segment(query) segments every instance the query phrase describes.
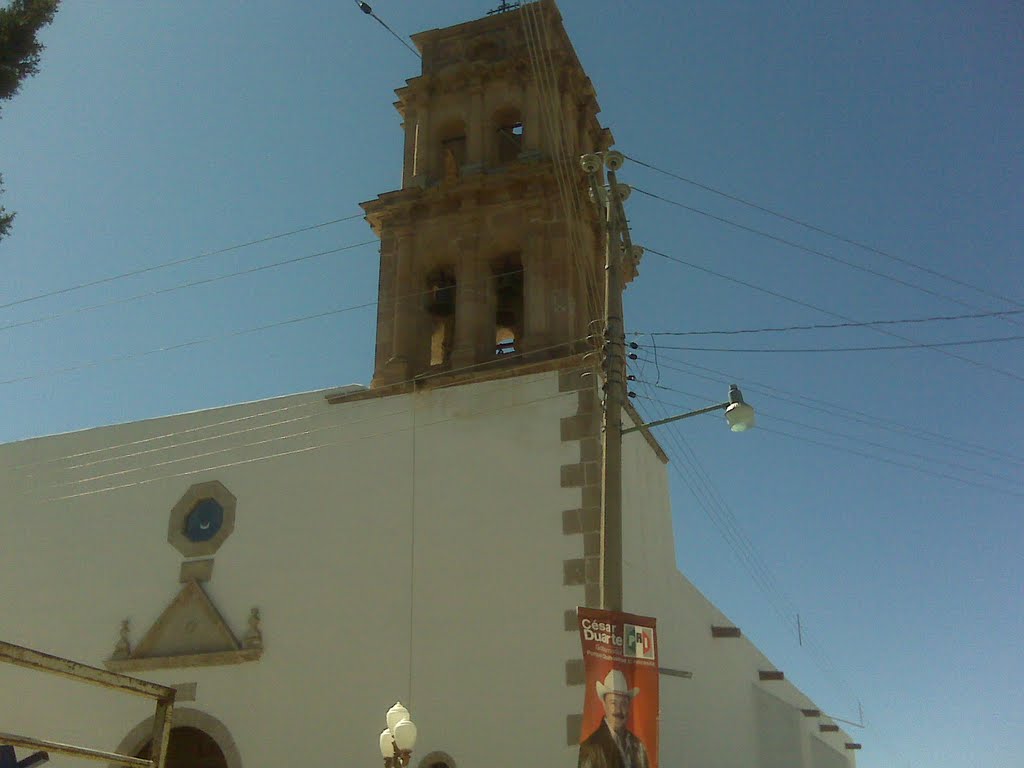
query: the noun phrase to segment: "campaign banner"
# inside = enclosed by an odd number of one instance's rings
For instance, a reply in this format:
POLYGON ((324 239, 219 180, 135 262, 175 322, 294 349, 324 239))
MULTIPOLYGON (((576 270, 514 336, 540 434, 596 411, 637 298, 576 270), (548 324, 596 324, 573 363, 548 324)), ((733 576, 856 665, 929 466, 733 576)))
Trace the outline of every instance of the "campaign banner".
POLYGON ((658 746, 659 678, 655 618, 580 607, 577 611, 586 677, 583 717, 578 764, 579 768, 658 768, 658 746))

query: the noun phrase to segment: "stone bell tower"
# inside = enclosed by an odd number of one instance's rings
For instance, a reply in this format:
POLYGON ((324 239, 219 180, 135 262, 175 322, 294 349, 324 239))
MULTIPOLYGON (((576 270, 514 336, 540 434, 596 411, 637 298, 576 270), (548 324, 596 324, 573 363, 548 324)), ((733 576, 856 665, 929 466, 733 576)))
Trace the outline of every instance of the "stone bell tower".
POLYGON ((595 93, 567 36, 554 0, 543 0, 456 26, 422 32, 412 38, 422 55, 422 72, 396 91, 405 136, 402 187, 361 205, 381 244, 375 367, 372 386, 378 388, 426 377, 466 374, 572 356, 585 349, 601 315, 603 260, 598 213, 586 195, 587 183, 578 161, 579 154, 604 150, 613 142, 609 131, 600 127, 595 93))

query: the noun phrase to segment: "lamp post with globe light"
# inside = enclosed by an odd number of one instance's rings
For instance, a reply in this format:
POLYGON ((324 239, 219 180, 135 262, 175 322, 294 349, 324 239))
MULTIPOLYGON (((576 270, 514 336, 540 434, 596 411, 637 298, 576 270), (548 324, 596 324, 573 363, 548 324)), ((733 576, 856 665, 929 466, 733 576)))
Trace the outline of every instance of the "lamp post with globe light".
POLYGON ((379 745, 385 768, 406 768, 409 764, 413 748, 416 742, 417 732, 416 726, 410 718, 410 713, 399 701, 388 710, 386 717, 387 727, 381 733, 379 739, 379 745))

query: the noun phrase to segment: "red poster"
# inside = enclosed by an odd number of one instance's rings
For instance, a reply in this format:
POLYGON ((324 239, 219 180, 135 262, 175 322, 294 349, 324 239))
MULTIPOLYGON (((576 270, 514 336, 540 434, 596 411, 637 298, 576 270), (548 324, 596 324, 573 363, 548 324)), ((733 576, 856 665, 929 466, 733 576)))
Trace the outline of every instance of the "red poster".
POLYGON ((577 611, 586 677, 583 719, 578 768, 658 768, 658 744, 659 682, 655 618, 578 607, 577 611))

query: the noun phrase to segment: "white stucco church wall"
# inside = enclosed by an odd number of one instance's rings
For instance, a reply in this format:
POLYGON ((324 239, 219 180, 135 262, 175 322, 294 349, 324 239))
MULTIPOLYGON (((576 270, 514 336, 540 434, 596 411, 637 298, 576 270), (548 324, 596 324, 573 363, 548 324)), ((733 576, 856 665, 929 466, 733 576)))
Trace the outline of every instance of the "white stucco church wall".
MULTIPOLYGON (((534 734, 520 749, 531 760, 549 759, 552 743, 564 751, 564 717, 577 698, 560 682, 574 639, 559 629, 565 607, 578 601, 559 583, 568 545, 558 529, 558 513, 571 493, 558 485, 558 469, 572 449, 559 441, 558 424, 568 402, 549 375, 331 406, 317 393, 7 445, 0 455, 8 488, 0 535, 23 543, 3 563, 5 639, 97 665, 110 655, 120 621, 130 615, 136 641, 177 593, 181 555, 167 543, 167 517, 174 504, 192 483, 216 478, 239 498, 235 530, 216 554, 212 580, 204 588, 240 638, 251 606, 261 608, 266 651, 259 661, 230 667, 150 671, 143 676, 166 684, 197 680, 197 703, 227 725, 250 764, 284 762, 300 754, 317 761, 334 756, 362 762, 373 758, 381 714, 397 697, 414 707, 427 752, 435 747, 480 763, 494 744, 494 729, 534 734), (104 459, 103 463, 70 472, 66 467, 104 459), (108 492, 74 496, 111 485, 126 486, 108 492), (95 481, 66 485, 87 476, 104 476, 95 481)), ((79 723, 107 748, 115 747, 133 721, 122 705, 75 714, 68 705, 58 716, 44 682, 40 697, 26 688, 14 699, 4 697, 2 719, 12 729, 45 721, 79 723)))
MULTIPOLYGON (((564 563, 578 554, 578 545, 561 531, 561 511, 578 504, 579 490, 560 483, 560 468, 580 460, 578 443, 561 440, 559 423, 575 413, 577 393, 561 391, 557 371, 329 405, 322 391, 0 446, 3 492, 0 624, 3 639, 98 666, 112 654, 121 621, 130 616, 136 643, 178 593, 182 556, 168 541, 168 518, 177 501, 193 483, 218 480, 238 498, 234 530, 215 554, 211 580, 201 585, 239 639, 252 606, 261 609, 264 653, 258 661, 227 666, 154 669, 134 673, 163 684, 195 683, 195 700, 179 702, 183 716, 221 724, 241 765, 305 763, 372 764, 383 712, 397 698, 411 706, 421 734, 417 757, 443 751, 459 766, 507 764, 575 765, 575 751, 566 740, 566 715, 580 710, 586 690, 566 680, 566 661, 579 656, 578 638, 564 626, 564 611, 585 602, 583 585, 565 586, 564 563)), ((662 756, 667 766, 847 766, 840 732, 818 745, 817 720, 799 716, 807 701, 787 682, 758 683, 758 670, 772 667, 745 639, 711 639, 710 625, 729 623, 676 571, 664 464, 640 436, 626 440, 626 607, 659 618, 662 665, 694 673, 692 679, 662 676, 662 756), (796 726, 790 737, 780 737, 778 710, 796 726)), ((0 717, 5 729, 112 749, 138 749, 125 737, 151 713, 149 705, 0 665, 0 717)))

